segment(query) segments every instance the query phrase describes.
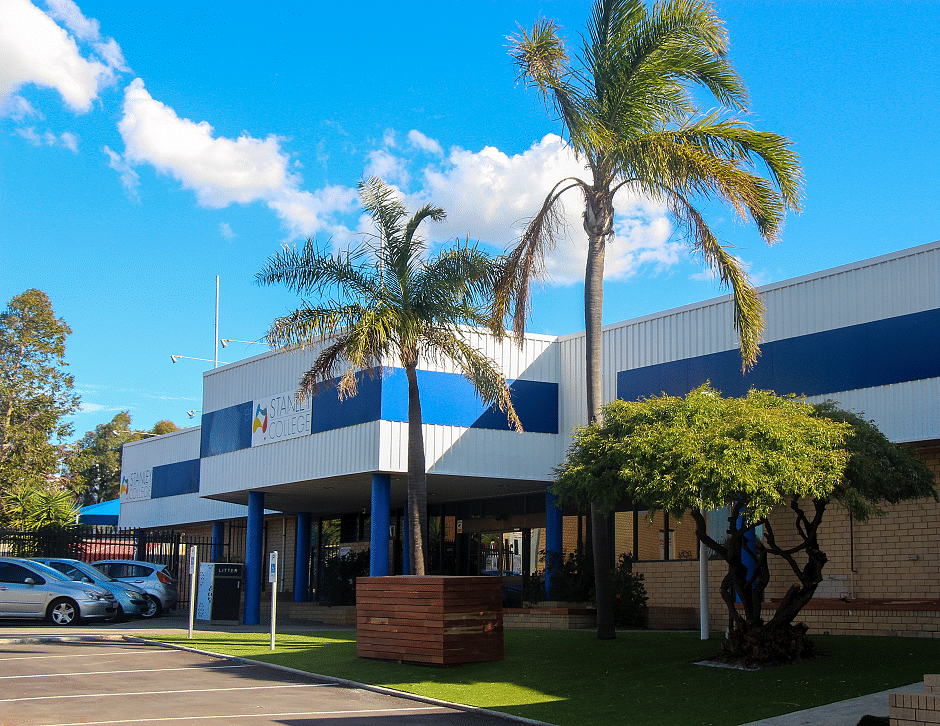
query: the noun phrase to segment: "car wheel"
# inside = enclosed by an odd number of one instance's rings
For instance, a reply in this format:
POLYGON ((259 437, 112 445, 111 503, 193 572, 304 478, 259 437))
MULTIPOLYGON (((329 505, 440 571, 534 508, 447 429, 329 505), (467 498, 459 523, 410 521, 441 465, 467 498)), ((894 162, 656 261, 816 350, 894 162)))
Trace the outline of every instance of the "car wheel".
POLYGON ((61 598, 52 602, 47 611, 47 618, 49 622, 55 625, 65 626, 77 623, 80 619, 78 606, 75 602, 67 598, 61 598))
POLYGON ((154 597, 148 594, 147 597, 147 606, 141 613, 142 617, 147 619, 154 618, 160 615, 162 610, 160 602, 154 597))
POLYGON ((120 622, 126 619, 125 613, 121 604, 118 602, 116 613, 108 620, 111 622, 120 622))

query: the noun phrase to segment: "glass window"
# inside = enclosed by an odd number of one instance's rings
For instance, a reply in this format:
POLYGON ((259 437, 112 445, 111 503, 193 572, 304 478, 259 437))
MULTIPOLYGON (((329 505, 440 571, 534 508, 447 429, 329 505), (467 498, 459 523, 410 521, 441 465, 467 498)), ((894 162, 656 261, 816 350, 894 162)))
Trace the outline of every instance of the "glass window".
POLYGON ((44 578, 28 569, 20 565, 13 563, 0 563, 0 582, 15 584, 26 584, 26 580, 29 578, 36 584, 45 584, 44 578))

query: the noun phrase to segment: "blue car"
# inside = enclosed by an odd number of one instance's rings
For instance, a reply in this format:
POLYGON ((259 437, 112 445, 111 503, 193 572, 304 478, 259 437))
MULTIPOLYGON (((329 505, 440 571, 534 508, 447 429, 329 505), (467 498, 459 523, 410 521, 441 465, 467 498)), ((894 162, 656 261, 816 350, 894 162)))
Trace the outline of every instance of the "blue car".
POLYGON ((94 584, 112 593, 117 601, 118 607, 114 620, 120 620, 127 617, 142 615, 148 608, 148 599, 144 591, 135 585, 118 581, 106 575, 92 565, 74 559, 62 558, 30 558, 35 561, 54 569, 63 574, 71 580, 94 584))

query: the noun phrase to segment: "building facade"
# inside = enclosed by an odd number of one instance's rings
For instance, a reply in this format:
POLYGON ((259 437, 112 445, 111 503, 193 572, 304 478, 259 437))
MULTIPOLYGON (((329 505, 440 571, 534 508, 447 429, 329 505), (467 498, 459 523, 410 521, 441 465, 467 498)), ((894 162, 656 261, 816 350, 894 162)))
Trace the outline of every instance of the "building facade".
MULTIPOLYGON (((246 623, 255 619, 263 556, 273 548, 289 555, 284 586, 299 601, 316 594, 311 575, 326 525, 347 552, 369 548, 373 575, 410 571, 402 546, 406 486, 407 386, 403 370, 391 359, 384 370, 359 376, 357 395, 340 402, 333 385, 301 403, 292 394, 317 351, 268 353, 205 372, 201 426, 125 445, 122 476, 120 526, 209 528, 221 538, 226 525, 243 527, 246 544, 246 623)), ((682 395, 706 381, 726 395, 741 395, 750 387, 804 395, 811 403, 829 398, 874 420, 890 440, 912 446, 935 465, 940 438, 940 242, 761 287, 767 311, 762 355, 752 370, 742 375, 731 300, 728 296, 604 327, 604 401, 665 393, 682 395)), ((419 371, 427 462, 432 571, 448 574, 502 573, 524 590, 528 577, 539 570, 543 550, 572 550, 585 541, 588 525, 579 513, 558 511, 547 492, 554 468, 562 462, 573 428, 586 422, 583 333, 558 337, 527 335, 521 347, 474 333, 471 341, 499 363, 510 381, 524 432, 510 431, 502 413, 482 405, 468 382, 448 366, 422 366, 419 371)), ((835 517, 828 534, 832 577, 819 594, 837 598, 940 598, 940 510, 932 501, 899 506, 886 519, 852 527, 835 517)), ((698 554, 691 522, 648 517, 637 507, 612 516, 616 555, 627 554, 646 577, 653 610, 661 608, 665 624, 677 624, 698 605, 684 606, 681 592, 698 554)))

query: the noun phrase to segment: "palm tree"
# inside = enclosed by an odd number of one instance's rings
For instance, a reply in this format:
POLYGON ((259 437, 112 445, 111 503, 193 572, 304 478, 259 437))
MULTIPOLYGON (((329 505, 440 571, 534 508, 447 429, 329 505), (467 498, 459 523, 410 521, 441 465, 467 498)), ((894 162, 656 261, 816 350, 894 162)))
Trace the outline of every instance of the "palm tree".
MULTIPOLYGON (((615 194, 623 188, 666 203, 696 252, 731 290, 744 370, 756 361, 763 324, 763 304, 738 261, 720 244, 694 203, 696 199, 724 201, 744 220, 751 219, 767 243, 777 240, 787 208, 799 211, 803 172, 787 138, 748 127, 737 114, 747 111, 747 89, 727 58, 728 42, 724 27, 710 3, 700 0, 663 0, 646 8, 642 0, 596 0, 576 68, 572 67, 555 21, 540 19, 531 29, 510 37, 511 51, 521 77, 561 119, 572 150, 585 166, 585 178, 567 177, 554 186, 508 256, 496 299, 496 316, 513 308, 513 330, 518 337, 524 332, 531 281, 543 275, 545 255, 553 249, 564 227, 560 199, 568 190, 579 190, 584 200, 583 226, 589 242, 585 277, 586 388, 588 423, 600 421, 602 400, 601 333, 605 245, 613 236, 615 194), (696 87, 710 92, 720 106, 720 111, 700 113, 691 94, 696 87), (755 171, 758 162, 768 171, 769 181, 755 171)), ((609 559, 606 515, 592 505, 595 569, 597 578, 598 638, 614 638, 612 592, 607 577, 609 559)))
POLYGON ((410 560, 416 575, 426 574, 427 504, 426 470, 417 364, 450 361, 472 382, 484 402, 497 405, 515 429, 522 428, 511 401, 508 383, 497 364, 469 343, 466 328, 489 326, 492 333, 502 335, 502 328, 489 322, 485 303, 490 299, 500 263, 466 241, 427 258, 428 244, 415 233, 424 220, 442 221, 446 212, 427 204, 410 217, 395 191, 375 176, 359 185, 361 204, 371 215, 379 234, 368 235, 361 246, 345 254, 329 255, 318 251, 310 238, 302 249, 286 248, 271 257, 255 278, 262 284, 282 283, 299 294, 336 295, 313 306, 305 302, 298 310, 273 322, 266 339, 274 347, 294 349, 325 343, 312 367, 300 379, 298 397, 316 394, 320 383, 337 378, 340 399, 355 395, 357 372, 373 373, 397 360, 405 370, 408 382, 408 502, 410 560))

